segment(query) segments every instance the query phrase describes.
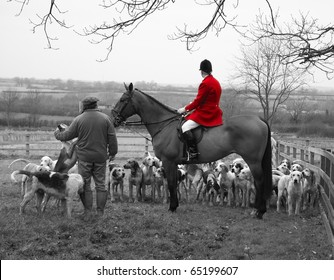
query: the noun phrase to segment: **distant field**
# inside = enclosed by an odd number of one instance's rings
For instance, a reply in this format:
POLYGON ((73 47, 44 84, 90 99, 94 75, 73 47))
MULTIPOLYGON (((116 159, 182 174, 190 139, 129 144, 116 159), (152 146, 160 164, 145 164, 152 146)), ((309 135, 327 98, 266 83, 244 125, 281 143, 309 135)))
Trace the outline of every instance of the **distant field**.
MULTIPOLYGON (((49 120, 62 121, 72 121, 74 117, 72 116, 58 116, 42 115, 38 115, 38 119, 41 120, 46 120, 51 121, 49 120)), ((13 113, 11 117, 14 119, 18 119, 27 118, 31 115, 30 114, 24 113, 13 113)), ((0 113, 1 115, 1 111, 0 113)))

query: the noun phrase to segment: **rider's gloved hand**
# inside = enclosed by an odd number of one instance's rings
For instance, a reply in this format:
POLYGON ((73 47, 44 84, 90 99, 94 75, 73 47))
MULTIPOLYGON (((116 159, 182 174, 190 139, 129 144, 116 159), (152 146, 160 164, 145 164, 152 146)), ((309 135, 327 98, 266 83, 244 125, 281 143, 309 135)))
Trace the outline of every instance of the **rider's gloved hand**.
POLYGON ((183 106, 182 108, 180 108, 176 111, 180 114, 182 114, 186 112, 186 110, 183 106))

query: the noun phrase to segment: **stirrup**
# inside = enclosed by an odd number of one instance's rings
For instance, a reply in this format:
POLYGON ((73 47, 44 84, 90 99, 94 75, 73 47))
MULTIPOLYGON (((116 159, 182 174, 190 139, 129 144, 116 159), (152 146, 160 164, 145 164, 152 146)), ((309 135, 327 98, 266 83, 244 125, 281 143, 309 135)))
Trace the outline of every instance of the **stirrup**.
POLYGON ((199 154, 198 152, 196 153, 191 153, 188 151, 186 151, 186 158, 185 156, 182 160, 186 162, 191 162, 189 161, 195 160, 197 159, 199 154))

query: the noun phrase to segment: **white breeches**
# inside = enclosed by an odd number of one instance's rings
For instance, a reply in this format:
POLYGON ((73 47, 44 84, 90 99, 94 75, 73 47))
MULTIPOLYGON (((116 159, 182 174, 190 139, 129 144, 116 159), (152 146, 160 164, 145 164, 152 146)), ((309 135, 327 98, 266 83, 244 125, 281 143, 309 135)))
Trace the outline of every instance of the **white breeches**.
POLYGON ((182 133, 183 133, 190 130, 195 128, 201 125, 192 120, 187 120, 182 126, 182 133))

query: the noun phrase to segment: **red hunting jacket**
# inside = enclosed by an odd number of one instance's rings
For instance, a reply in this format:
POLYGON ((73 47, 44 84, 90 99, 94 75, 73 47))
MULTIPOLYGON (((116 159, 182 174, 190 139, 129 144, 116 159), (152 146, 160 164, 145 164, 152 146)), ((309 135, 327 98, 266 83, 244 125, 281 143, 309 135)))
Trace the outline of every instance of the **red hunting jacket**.
POLYGON ((219 106, 219 103, 222 91, 221 87, 218 81, 211 75, 205 77, 199 87, 197 96, 192 102, 185 107, 186 111, 190 111, 194 110, 191 114, 186 117, 186 120, 192 120, 203 126, 211 127, 220 125, 224 124, 222 119, 223 113, 219 106))

